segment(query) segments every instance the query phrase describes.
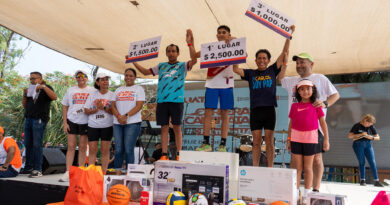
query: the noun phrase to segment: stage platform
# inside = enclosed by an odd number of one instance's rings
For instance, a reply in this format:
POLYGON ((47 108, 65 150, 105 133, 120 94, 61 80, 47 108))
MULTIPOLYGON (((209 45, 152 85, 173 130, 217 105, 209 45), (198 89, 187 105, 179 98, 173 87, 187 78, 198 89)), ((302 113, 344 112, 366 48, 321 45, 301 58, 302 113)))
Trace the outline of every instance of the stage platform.
MULTIPOLYGON (((8 178, 0 179, 0 194, 1 204, 8 205, 20 205, 24 204, 35 205, 40 205, 54 202, 63 201, 69 182, 58 182, 58 180, 62 174, 54 174, 52 175, 48 175, 38 178, 28 178, 28 175, 20 175, 15 178, 8 178)), ((348 200, 348 205, 369 205, 375 197, 379 191, 384 190, 388 193, 390 193, 390 186, 380 187, 374 187, 373 185, 361 186, 358 184, 331 182, 323 181, 319 192, 333 194, 346 195, 348 200)))

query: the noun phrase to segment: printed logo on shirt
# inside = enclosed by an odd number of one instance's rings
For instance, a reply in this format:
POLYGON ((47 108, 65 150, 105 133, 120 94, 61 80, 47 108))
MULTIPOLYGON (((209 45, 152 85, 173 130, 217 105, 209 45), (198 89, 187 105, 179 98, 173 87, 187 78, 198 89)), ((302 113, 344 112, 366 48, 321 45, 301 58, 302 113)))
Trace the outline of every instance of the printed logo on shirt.
POLYGON ((137 94, 133 91, 122 91, 118 93, 117 96, 117 101, 134 101, 136 95, 134 94, 137 94))
POLYGON ((256 76, 252 77, 252 87, 253 89, 270 88, 272 87, 272 82, 273 84, 271 77, 267 75, 268 76, 256 76))
POLYGON ((85 104, 86 101, 89 95, 89 93, 75 93, 72 97, 72 104, 85 104))
POLYGON ((308 109, 306 108, 298 108, 297 110, 298 112, 303 111, 308 109))
POLYGON ((93 107, 96 108, 97 102, 100 101, 103 105, 104 106, 111 105, 111 102, 107 99, 95 99, 93 103, 93 107))

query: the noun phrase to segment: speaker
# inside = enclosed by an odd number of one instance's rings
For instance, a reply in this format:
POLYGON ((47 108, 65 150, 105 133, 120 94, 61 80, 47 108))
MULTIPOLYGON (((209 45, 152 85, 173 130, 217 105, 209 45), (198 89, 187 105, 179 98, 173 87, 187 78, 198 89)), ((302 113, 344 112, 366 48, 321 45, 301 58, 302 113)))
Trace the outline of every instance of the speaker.
POLYGON ((42 172, 44 175, 51 174, 60 173, 64 173, 66 170, 66 158, 63 152, 58 148, 43 148, 43 155, 42 172))

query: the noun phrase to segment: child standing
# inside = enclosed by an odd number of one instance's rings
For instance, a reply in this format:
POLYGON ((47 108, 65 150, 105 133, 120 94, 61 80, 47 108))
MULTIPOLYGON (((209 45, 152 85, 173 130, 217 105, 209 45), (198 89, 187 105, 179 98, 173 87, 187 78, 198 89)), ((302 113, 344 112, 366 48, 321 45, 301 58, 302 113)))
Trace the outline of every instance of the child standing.
POLYGON ((299 81, 295 88, 297 90, 296 94, 297 103, 292 104, 289 116, 290 120, 288 134, 288 142, 287 146, 288 150, 291 150, 291 160, 295 162, 293 166, 297 171, 297 188, 299 188, 302 170, 304 170, 305 191, 304 192, 303 197, 305 197, 307 193, 312 187, 313 175, 313 163, 314 155, 320 152, 322 150, 318 150, 318 129, 320 125, 324 135, 324 139, 323 150, 329 150, 329 139, 327 125, 325 121, 324 114, 321 107, 317 108, 312 105, 315 101, 317 97, 317 90, 312 81, 304 79, 299 81))

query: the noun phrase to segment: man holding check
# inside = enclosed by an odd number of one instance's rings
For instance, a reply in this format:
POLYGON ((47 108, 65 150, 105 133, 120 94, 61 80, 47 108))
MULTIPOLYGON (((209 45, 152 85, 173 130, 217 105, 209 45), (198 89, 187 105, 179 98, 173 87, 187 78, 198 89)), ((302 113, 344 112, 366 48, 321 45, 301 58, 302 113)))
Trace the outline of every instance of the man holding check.
POLYGON ((168 160, 168 143, 169 123, 170 119, 172 120, 173 128, 175 135, 177 151, 177 159, 178 161, 180 151, 182 146, 182 136, 181 127, 184 105, 184 88, 186 73, 191 70, 193 65, 197 62, 192 31, 187 29, 186 40, 189 48, 191 59, 187 62, 179 62, 177 59, 179 55, 179 48, 177 45, 171 44, 166 47, 166 55, 168 58, 168 62, 160 63, 155 67, 148 69, 135 62, 133 64, 143 75, 159 75, 157 94, 157 104, 156 115, 157 125, 161 125, 162 156, 160 160, 168 160))

